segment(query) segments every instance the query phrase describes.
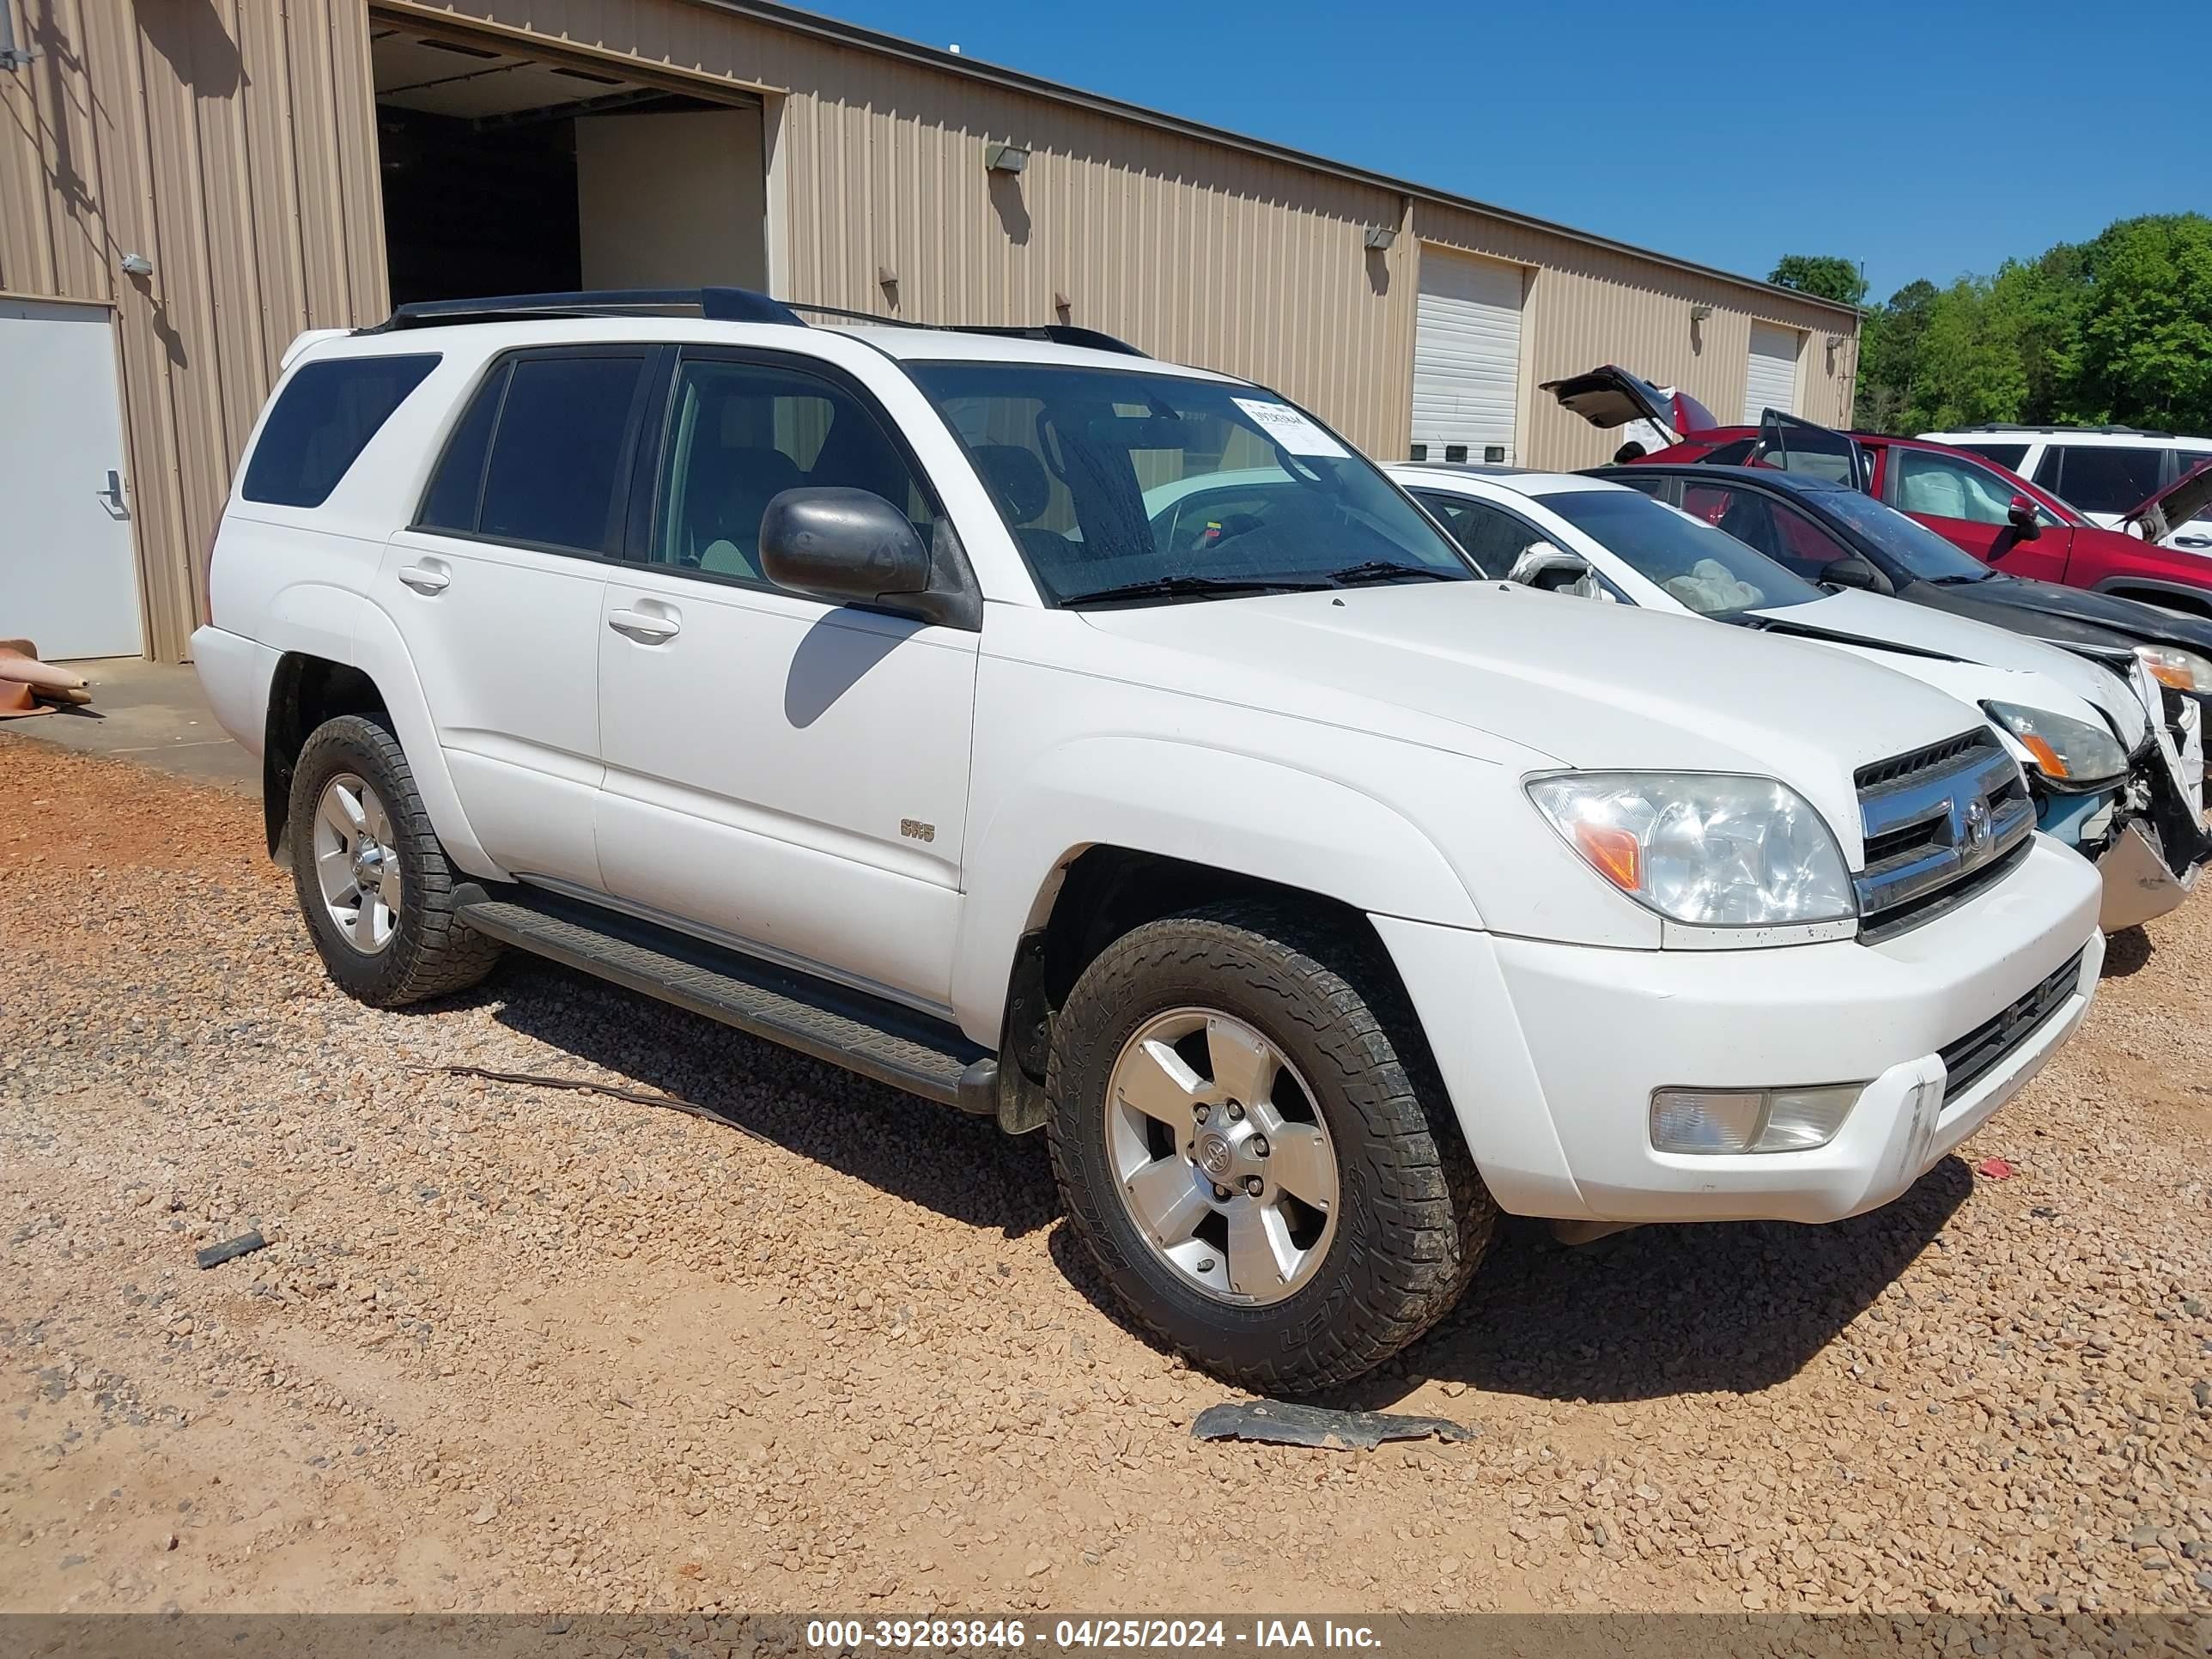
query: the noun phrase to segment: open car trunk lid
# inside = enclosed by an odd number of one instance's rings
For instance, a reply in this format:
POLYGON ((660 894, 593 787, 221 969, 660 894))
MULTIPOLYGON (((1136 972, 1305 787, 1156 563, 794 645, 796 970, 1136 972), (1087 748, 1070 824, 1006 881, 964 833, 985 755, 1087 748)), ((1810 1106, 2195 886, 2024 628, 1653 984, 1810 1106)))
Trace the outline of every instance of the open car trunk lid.
POLYGON ((1641 421, 1660 428, 1668 444, 1682 441, 1692 434, 1717 428, 1718 421, 1697 399, 1674 388, 1660 387, 1618 366, 1606 365, 1582 374, 1541 384, 1539 389, 1553 393, 1561 405, 1605 431, 1641 421))
POLYGON ((2212 506, 2212 459, 2194 467, 2172 484, 2152 495, 2122 518, 2122 527, 2133 529, 2148 542, 2159 543, 2178 527, 2206 514, 2212 506))

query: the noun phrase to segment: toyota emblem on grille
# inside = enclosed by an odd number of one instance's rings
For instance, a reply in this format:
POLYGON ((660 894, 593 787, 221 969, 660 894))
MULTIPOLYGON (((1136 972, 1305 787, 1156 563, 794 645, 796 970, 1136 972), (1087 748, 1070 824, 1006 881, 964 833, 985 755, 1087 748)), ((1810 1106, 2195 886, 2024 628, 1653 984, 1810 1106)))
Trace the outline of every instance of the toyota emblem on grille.
POLYGON ((1985 799, 1978 796, 1969 803, 1965 817, 1964 838, 1966 850, 1973 853, 1986 851, 1993 830, 1991 813, 1985 799))

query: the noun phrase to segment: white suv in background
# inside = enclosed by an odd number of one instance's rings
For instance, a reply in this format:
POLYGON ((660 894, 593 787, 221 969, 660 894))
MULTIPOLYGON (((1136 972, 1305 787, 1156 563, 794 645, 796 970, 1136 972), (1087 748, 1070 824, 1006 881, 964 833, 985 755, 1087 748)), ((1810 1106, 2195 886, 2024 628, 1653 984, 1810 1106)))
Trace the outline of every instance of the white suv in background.
POLYGON ((690 302, 568 295, 406 309, 378 329, 313 338, 289 356, 224 512, 195 660, 224 726, 263 758, 270 848, 287 847, 308 933, 338 984, 386 1007, 472 985, 511 945, 1018 1130, 1044 1127, 1072 1225, 1137 1320, 1211 1370, 1255 1389, 1310 1391, 1359 1376, 1451 1307, 1506 1210, 1578 1225, 1762 1218, 1826 1222, 1893 1200, 2009 1099, 2083 1018, 2103 961, 2096 872, 2036 830, 2024 777, 1988 726, 1943 693, 1828 648, 1485 581, 1413 501, 1318 422, 1260 386, 1035 331, 813 326, 763 295, 707 289, 690 302), (1234 473, 1234 498, 1160 491, 1234 473))
MULTIPOLYGON (((2126 518, 2146 500, 2212 458, 2212 439, 2122 427, 2070 428, 1988 424, 1954 430, 1922 433, 1920 438, 1972 451, 2057 495, 2101 528, 2127 529, 2126 518)), ((2173 528, 2162 544, 2212 555, 2212 519, 2197 518, 2173 528)))

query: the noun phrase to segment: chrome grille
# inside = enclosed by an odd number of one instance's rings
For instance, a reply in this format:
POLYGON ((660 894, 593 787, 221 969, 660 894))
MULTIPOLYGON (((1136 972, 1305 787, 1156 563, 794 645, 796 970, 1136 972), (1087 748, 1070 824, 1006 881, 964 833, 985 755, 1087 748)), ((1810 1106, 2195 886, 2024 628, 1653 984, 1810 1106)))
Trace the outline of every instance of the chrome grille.
POLYGON ((2036 812, 2018 767, 1986 727, 1861 769, 1856 775, 1866 848, 1863 868, 1855 880, 1864 942, 1878 942, 1931 919, 2008 871, 2033 833, 2036 812))

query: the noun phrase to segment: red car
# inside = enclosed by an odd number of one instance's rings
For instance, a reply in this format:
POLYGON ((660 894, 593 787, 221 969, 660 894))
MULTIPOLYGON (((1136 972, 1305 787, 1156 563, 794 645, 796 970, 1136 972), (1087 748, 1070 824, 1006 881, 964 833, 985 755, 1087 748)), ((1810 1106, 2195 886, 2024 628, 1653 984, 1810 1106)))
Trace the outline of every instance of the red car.
MULTIPOLYGON (((2212 558, 2156 544, 2160 530, 2148 538, 2097 526, 2057 496, 1981 456, 1937 443, 1868 433, 1844 433, 1771 412, 1761 427, 1701 423, 1702 407, 1611 366, 1542 388, 1603 429, 1622 428, 1651 452, 1620 459, 1783 466, 1850 482, 1924 524, 1977 558, 2014 574, 2143 601, 2170 610, 2212 619, 2212 558), (1656 448, 1652 438, 1673 442, 1656 448)), ((2204 464, 2142 504, 2128 518, 2131 524, 2182 523, 2212 501, 2212 463, 2204 464)))

